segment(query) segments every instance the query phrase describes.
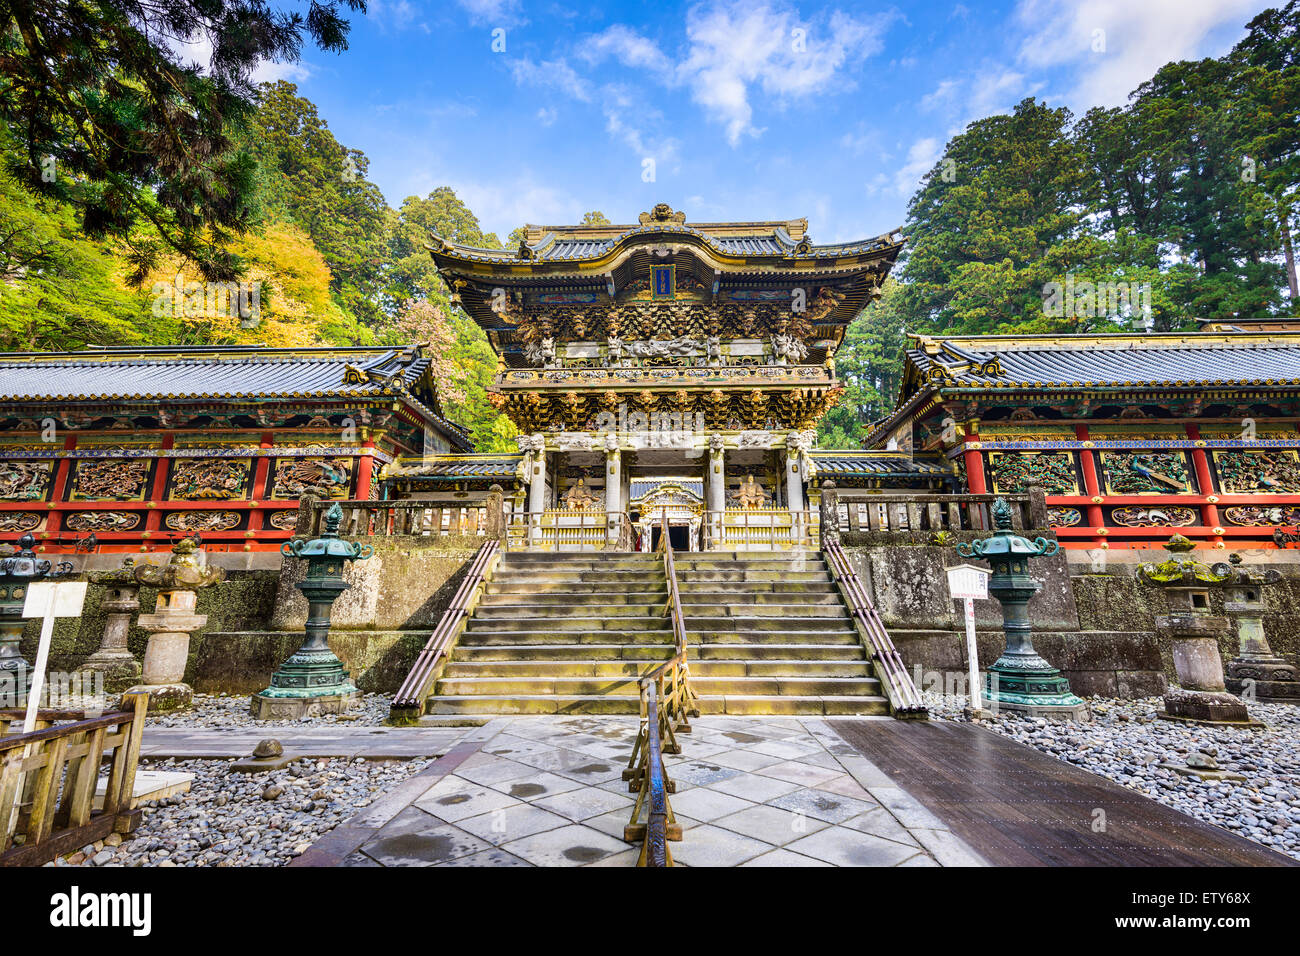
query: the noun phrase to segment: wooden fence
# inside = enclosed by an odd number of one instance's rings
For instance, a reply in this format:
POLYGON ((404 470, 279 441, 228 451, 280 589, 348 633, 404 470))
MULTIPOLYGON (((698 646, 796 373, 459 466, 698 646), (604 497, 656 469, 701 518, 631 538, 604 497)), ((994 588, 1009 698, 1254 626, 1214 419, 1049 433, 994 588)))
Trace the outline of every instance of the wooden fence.
POLYGON ((39 710, 36 729, 29 733, 7 733, 11 726, 21 727, 23 711, 0 710, 0 764, 0 866, 36 866, 103 838, 112 832, 131 833, 139 823, 140 811, 131 808, 148 695, 124 695, 122 710, 88 718, 86 711, 39 710), (108 784, 99 810, 95 807, 101 764, 109 762, 108 784))
POLYGON ((334 504, 338 504, 344 513, 338 532, 342 537, 355 538, 386 536, 442 537, 465 536, 502 539, 504 532, 504 498, 498 491, 472 495, 462 503, 436 502, 422 499, 378 500, 348 500, 334 501, 305 497, 301 500, 298 521, 294 531, 295 536, 312 537, 319 535, 324 513, 334 504))
POLYGON ((822 536, 864 532, 876 533, 989 531, 994 527, 991 515, 992 506, 998 498, 1005 498, 1011 508, 1012 528, 1020 530, 1048 528, 1048 519, 1045 498, 1041 490, 1033 489, 1027 494, 956 494, 952 495, 889 493, 880 494, 860 489, 838 489, 828 482, 822 491, 822 536))

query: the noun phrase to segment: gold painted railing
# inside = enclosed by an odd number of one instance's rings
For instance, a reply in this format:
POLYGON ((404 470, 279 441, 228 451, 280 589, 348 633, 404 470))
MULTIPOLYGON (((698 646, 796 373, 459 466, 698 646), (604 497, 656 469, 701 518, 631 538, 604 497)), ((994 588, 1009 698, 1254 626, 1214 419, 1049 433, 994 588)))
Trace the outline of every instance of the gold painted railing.
POLYGON ((600 510, 553 508, 538 512, 520 511, 512 514, 506 528, 507 549, 563 552, 615 550, 634 551, 635 531, 628 513, 613 514, 600 510))
MULTIPOLYGON (((0 866, 37 866, 115 833, 129 834, 137 827, 142 812, 131 807, 148 695, 124 695, 122 710, 89 717, 86 711, 38 710, 37 730, 0 736, 0 866), (95 806, 101 763, 107 759, 111 767, 100 807, 95 806)), ((15 710, 0 711, 0 735, 15 725, 21 727, 23 712, 15 710)))
POLYGON ((779 550, 795 547, 816 547, 819 539, 820 515, 815 509, 794 510, 774 507, 770 508, 729 508, 723 511, 712 510, 704 512, 700 530, 700 550, 779 550))
POLYGON ((480 547, 460 585, 434 631, 393 699, 390 711, 390 723, 411 723, 423 715, 427 700, 436 681, 444 669, 449 655, 482 593, 482 587, 501 554, 500 543, 491 538, 480 547))
POLYGON ((849 603, 855 617, 867 636, 875 669, 888 698, 892 713, 897 717, 926 718, 928 711, 891 638, 847 557, 838 543, 833 541, 823 541, 823 551, 827 556, 833 574, 849 603))
POLYGON ((667 840, 680 841, 683 835, 666 796, 676 789, 663 764, 663 753, 681 753, 677 735, 690 732, 689 718, 699 715, 698 702, 690 684, 687 637, 676 575, 666 510, 660 517, 660 544, 668 593, 664 615, 670 618, 674 642, 674 656, 639 679, 640 725, 634 749, 622 777, 629 781, 629 791, 638 793, 624 837, 627 842, 642 841, 637 866, 673 866, 667 840), (647 814, 646 823, 639 822, 643 807, 647 814))

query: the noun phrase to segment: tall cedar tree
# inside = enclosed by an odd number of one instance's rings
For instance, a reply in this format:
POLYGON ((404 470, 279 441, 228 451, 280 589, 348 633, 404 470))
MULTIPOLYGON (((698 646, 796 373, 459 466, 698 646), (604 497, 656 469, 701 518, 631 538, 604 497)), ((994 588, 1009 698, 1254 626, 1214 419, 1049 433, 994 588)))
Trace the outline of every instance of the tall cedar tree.
POLYGON ((165 246, 193 261, 208 280, 236 278, 242 264, 226 247, 230 238, 247 230, 253 218, 254 166, 249 154, 236 147, 233 136, 251 111, 253 70, 263 61, 296 61, 307 37, 324 51, 344 51, 349 27, 339 7, 365 12, 364 0, 308 0, 305 13, 274 9, 261 0, 68 0, 60 3, 0 0, 0 119, 19 143, 19 152, 8 155, 8 173, 36 194, 62 200, 76 209, 83 233, 90 238, 114 236, 131 241, 129 254, 137 281, 155 265, 165 246), (184 64, 172 46, 207 42, 213 55, 207 67, 184 64))

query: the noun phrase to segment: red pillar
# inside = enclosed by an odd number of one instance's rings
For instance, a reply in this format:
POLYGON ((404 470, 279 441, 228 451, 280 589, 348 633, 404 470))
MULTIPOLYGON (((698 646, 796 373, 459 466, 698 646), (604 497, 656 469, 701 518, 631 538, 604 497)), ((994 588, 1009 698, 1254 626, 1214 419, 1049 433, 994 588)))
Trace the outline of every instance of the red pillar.
MULTIPOLYGON (((1091 498, 1103 496, 1097 471, 1095 454, 1090 448, 1081 448, 1080 458, 1086 494, 1091 498)), ((1095 529, 1104 527, 1104 511, 1098 503, 1090 503, 1086 508, 1088 522, 1095 529)), ((1089 431, 1086 425, 1075 425, 1076 437, 1080 442, 1089 442, 1089 431)), ((1096 535, 1093 540, 1099 543, 1105 540, 1103 535, 1096 535)))
MULTIPOLYGON (((161 506, 166 500, 166 491, 171 459, 160 455, 156 460, 156 468, 145 520, 145 527, 141 538, 150 542, 160 530, 162 519, 161 506)), ((174 433, 168 433, 163 436, 161 446, 164 451, 174 449, 174 433)))
MULTIPOLYGON (((56 462, 52 489, 49 503, 51 507, 47 517, 45 531, 39 536, 43 538, 56 537, 61 528, 62 512, 51 506, 64 500, 66 489, 71 467, 71 458, 64 457, 56 462)), ((75 434, 70 434, 64 441, 64 450, 72 450, 76 448, 77 439, 75 434)))
POLYGON ((373 439, 367 438, 363 443, 363 449, 368 452, 357 459, 356 467, 358 471, 354 496, 355 500, 369 500, 371 493, 375 443, 373 439))
MULTIPOLYGON (((251 542, 265 526, 265 516, 262 508, 270 494, 267 484, 271 458, 265 454, 256 459, 253 468, 253 477, 249 492, 250 501, 260 507, 250 507, 247 528, 245 536, 251 542)), ((260 437, 260 449, 266 451, 272 448, 274 443, 274 436, 272 432, 265 432, 260 437)), ((251 550, 251 543, 246 543, 245 550, 251 550)))
POLYGON ((980 440, 977 433, 968 433, 964 438, 965 448, 963 452, 968 492, 972 494, 987 494, 987 486, 983 464, 982 453, 977 449, 970 446, 978 444, 980 440))
MULTIPOLYGON (((1209 466, 1208 455, 1203 447, 1194 447, 1191 452, 1200 495, 1215 496, 1214 486, 1209 466)), ((1219 527, 1219 517, 1216 504, 1207 502, 1201 505, 1202 521, 1203 525, 1209 528, 1219 527)), ((1199 425, 1188 423, 1185 427, 1188 437, 1193 441, 1200 441, 1199 425)), ((1222 543, 1222 536, 1215 536, 1214 542, 1222 543)))

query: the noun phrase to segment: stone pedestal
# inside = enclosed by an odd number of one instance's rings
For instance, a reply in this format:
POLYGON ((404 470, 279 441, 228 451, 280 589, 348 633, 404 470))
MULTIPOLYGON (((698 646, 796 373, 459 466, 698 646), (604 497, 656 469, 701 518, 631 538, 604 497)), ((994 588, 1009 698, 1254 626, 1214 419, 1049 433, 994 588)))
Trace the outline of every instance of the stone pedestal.
POLYGON ((132 618, 140 607, 138 599, 139 584, 135 581, 133 560, 128 558, 121 569, 90 576, 90 580, 107 588, 109 593, 99 606, 107 613, 100 646, 81 666, 79 670, 102 674, 103 686, 107 691, 116 693, 137 682, 142 673, 141 665, 126 647, 132 618))
POLYGON ((148 712, 162 712, 190 707, 194 690, 183 681, 187 661, 191 633, 207 624, 207 616, 195 614, 198 590, 224 580, 223 570, 202 566, 197 544, 193 539, 183 539, 172 547, 172 555, 167 565, 160 567, 147 565, 136 568, 134 574, 137 584, 160 587, 154 614, 140 616, 138 624, 150 634, 143 663, 142 683, 129 688, 127 694, 147 694, 149 698, 148 712))
POLYGON ((1269 702, 1300 704, 1300 681, 1294 664, 1274 654, 1268 642, 1263 624, 1263 616, 1266 610, 1266 588, 1281 579, 1276 569, 1245 568, 1240 555, 1232 554, 1228 564, 1215 565, 1213 571, 1227 576, 1225 612, 1235 626, 1238 639, 1238 655, 1228 663, 1225 683, 1228 691, 1241 697, 1269 702))
POLYGON ((1227 619, 1209 613, 1209 588, 1223 583, 1225 576, 1191 557, 1194 546, 1185 536, 1176 535, 1164 546, 1171 556, 1165 562, 1140 566, 1138 576, 1147 583, 1163 590, 1170 613, 1155 618, 1157 636, 1170 644, 1177 681, 1164 695, 1164 718, 1210 724, 1253 725, 1243 702, 1226 691, 1219 642, 1228 629, 1227 619))

